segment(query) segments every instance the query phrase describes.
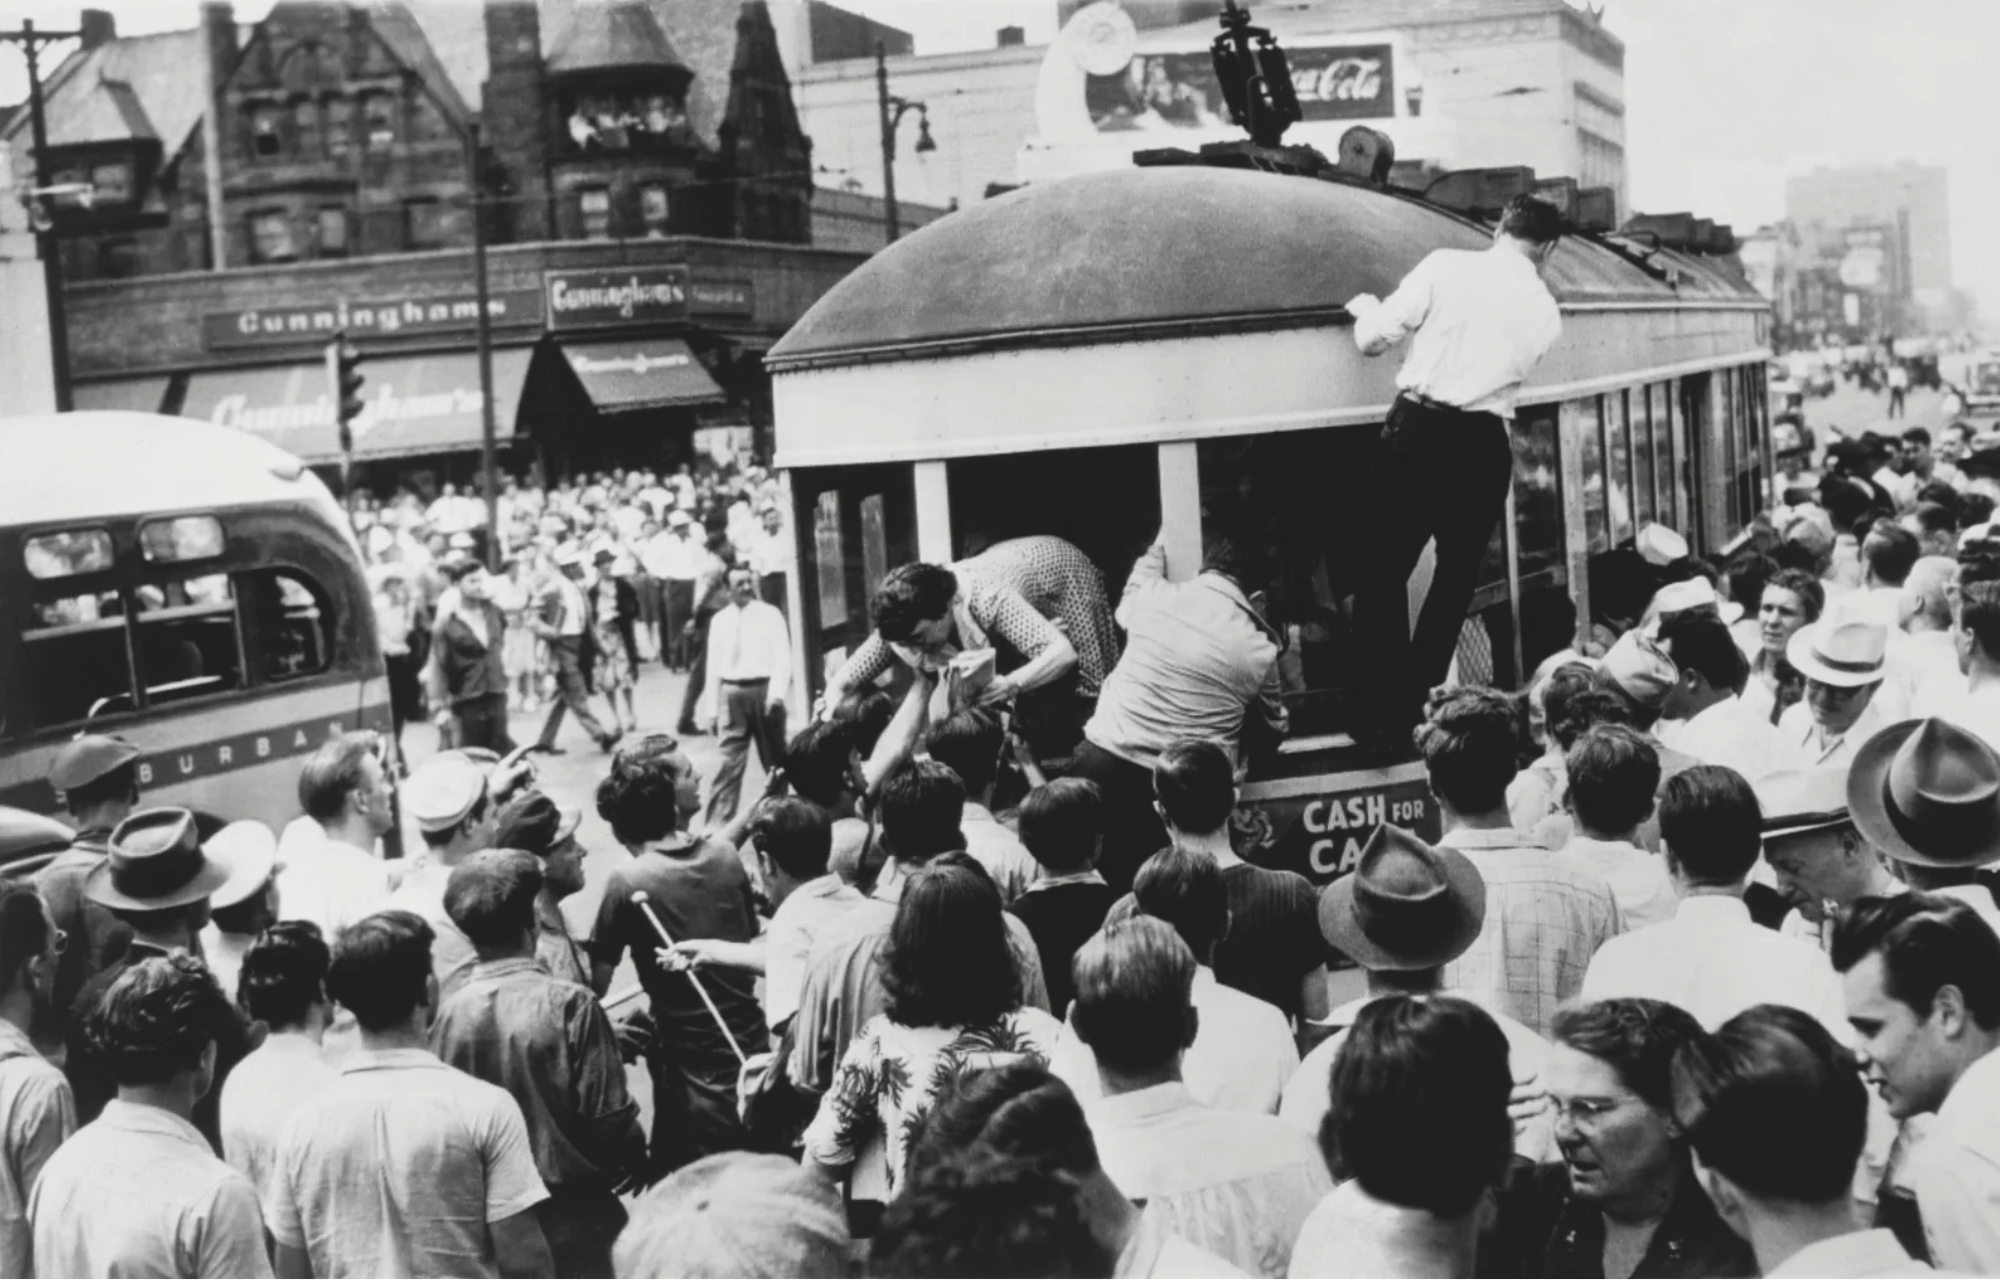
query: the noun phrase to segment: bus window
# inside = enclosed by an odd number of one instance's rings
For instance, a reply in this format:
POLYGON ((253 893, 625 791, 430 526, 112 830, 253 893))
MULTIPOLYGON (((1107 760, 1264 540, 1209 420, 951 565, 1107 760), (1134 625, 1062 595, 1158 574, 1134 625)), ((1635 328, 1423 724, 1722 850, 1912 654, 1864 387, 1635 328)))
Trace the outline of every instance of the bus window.
POLYGON ((1350 611, 1360 557, 1367 554, 1365 536, 1351 525, 1379 432, 1377 426, 1352 427, 1204 440, 1196 451, 1204 535, 1225 533, 1258 539, 1276 564, 1276 576, 1268 592, 1267 616, 1287 644, 1279 664, 1296 735, 1326 733, 1347 727, 1345 710, 1354 688, 1367 673, 1357 671, 1350 611))
POLYGON ((33 579, 48 580, 104 571, 112 566, 114 557, 112 540, 108 531, 101 529, 83 529, 50 533, 28 538, 24 548, 25 565, 33 579))
POLYGON ((211 516, 183 516, 165 520, 149 521, 139 525, 139 539, 144 558, 153 563, 169 563, 213 558, 221 555, 226 545, 220 521, 211 516))
POLYGON ((325 672, 331 661, 330 612, 320 586, 295 570, 265 570, 243 576, 241 582, 256 618, 263 651, 264 678, 268 682, 277 682, 325 672))
POLYGON ((1576 402, 1580 426, 1587 542, 1591 552, 1607 550, 1611 543, 1606 501, 1605 462, 1602 434, 1601 404, 1596 397, 1587 397, 1576 402))
POLYGON ((132 711, 131 667, 125 622, 117 592, 103 592, 51 599, 35 603, 37 627, 23 632, 21 686, 26 692, 33 727, 46 728, 79 723, 94 715, 132 711))
POLYGON ((242 688, 242 651, 233 591, 227 574, 214 574, 185 580, 143 584, 135 590, 136 642, 141 686, 148 706, 242 688))
POLYGON ((828 490, 820 494, 815 509, 814 534, 818 567, 818 602, 821 627, 834 627, 845 623, 850 618, 846 590, 846 564, 840 518, 840 496, 838 491, 828 490))
POLYGON ((1648 389, 1642 386, 1623 393, 1629 400, 1631 428, 1635 519, 1639 527, 1658 520, 1671 526, 1671 521, 1663 520, 1658 513, 1654 484, 1652 431, 1648 389))
POLYGON ((1622 545, 1633 536, 1630 455, 1630 441, 1625 401, 1622 392, 1612 392, 1600 398, 1600 402, 1607 445, 1606 455, 1607 499, 1612 545, 1622 545))

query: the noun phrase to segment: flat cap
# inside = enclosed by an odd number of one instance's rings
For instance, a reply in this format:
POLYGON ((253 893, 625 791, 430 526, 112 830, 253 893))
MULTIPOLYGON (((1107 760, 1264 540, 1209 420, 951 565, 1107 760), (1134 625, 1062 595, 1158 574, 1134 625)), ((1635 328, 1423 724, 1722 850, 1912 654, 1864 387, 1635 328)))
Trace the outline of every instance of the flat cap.
POLYGON ((50 785, 59 792, 69 792, 88 785, 138 759, 141 754, 136 746, 124 738, 111 735, 85 734, 62 746, 56 753, 49 775, 50 785))

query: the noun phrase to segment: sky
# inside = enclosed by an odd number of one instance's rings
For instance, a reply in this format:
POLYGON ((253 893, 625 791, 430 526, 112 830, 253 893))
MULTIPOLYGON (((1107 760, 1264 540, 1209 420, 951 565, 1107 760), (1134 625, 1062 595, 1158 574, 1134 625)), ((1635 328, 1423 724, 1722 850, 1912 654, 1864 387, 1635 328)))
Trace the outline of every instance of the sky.
MULTIPOLYGON (((1632 207, 1647 211, 1691 210, 1746 231, 1784 216, 1784 178, 1823 165, 1909 160, 1947 166, 1951 191, 1954 276, 1978 295, 1987 321, 2000 320, 2000 237, 1989 234, 2000 198, 2000 0, 1598 0, 1606 26, 1626 44, 1627 160, 1632 207)), ((1055 0, 835 0, 846 7, 913 32, 920 55, 991 47, 998 27, 1020 25, 1030 43, 1045 43, 1055 29, 1055 0)), ((116 15, 121 33, 134 33, 194 25, 197 0, 96 0, 116 15)), ((25 15, 46 26, 73 26, 77 7, 48 0, 6 0, 7 25, 25 15)), ((26 81, 18 49, 0 47, 0 101, 18 101, 26 81)), ((238 20, 254 20, 269 8, 269 0, 237 0, 238 20)))

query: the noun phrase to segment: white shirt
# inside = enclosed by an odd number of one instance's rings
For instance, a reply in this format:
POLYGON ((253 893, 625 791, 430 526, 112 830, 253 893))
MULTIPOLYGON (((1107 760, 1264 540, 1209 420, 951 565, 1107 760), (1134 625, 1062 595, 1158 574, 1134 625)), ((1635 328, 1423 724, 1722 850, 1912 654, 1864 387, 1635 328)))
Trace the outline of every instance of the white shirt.
POLYGON ((663 529, 639 543, 637 552, 640 563, 647 574, 656 579, 663 579, 669 576, 674 550, 673 544, 680 540, 663 529))
POLYGON ((1483 251, 1435 250, 1419 263, 1386 301, 1360 294, 1347 305, 1355 316, 1354 341, 1365 354, 1376 354, 1414 332, 1409 351, 1397 380, 1399 388, 1473 412, 1490 412, 1511 420, 1520 386, 1561 334, 1562 320, 1556 303, 1531 262, 1515 251, 1498 245, 1483 251))
POLYGON ((1905 653, 1910 672, 1911 694, 1908 710, 1909 718, 1951 718, 1950 714, 1966 696, 1969 688, 1968 677, 1959 669, 1957 652, 1951 633, 1943 631, 1908 632, 1905 653))
POLYGON ((760 524, 747 534, 745 540, 747 544, 743 550, 750 569, 760 577, 785 572, 791 556, 791 540, 783 526, 773 533, 760 524))
POLYGON ((1874 1278, 1915 1277, 1935 1274, 1934 1269, 1926 1263, 1911 1258, 1889 1229, 1874 1229, 1835 1236, 1800 1249, 1766 1274, 1766 1280, 1787 1280, 1810 1277, 1819 1280, 1870 1280, 1874 1278))
MULTIPOLYGON (((1334 1061, 1360 1011, 1378 997, 1372 995, 1350 1002, 1333 1011, 1322 1023, 1342 1028, 1311 1051, 1285 1086, 1279 1110, 1279 1117, 1316 1141, 1322 1122, 1331 1106, 1330 1081, 1334 1061)), ((1508 1039, 1510 1073, 1518 1086, 1538 1080, 1549 1056, 1549 1041, 1524 1024, 1493 1007, 1474 993, 1446 991, 1440 993, 1475 1002, 1490 1014, 1508 1039)), ((1515 1152, 1524 1159, 1538 1164, 1556 1158, 1552 1114, 1545 1112, 1516 1129, 1515 1152)))
POLYGON ((232 1004, 236 1003, 243 959, 248 947, 255 940, 253 935, 224 933, 211 921, 200 930, 202 957, 225 995, 232 1004))
POLYGON ((281 1132, 266 1225, 278 1243, 308 1252, 315 1276, 499 1275, 488 1226, 534 1208, 549 1197, 534 1160, 521 1108, 506 1091, 454 1069, 423 1049, 357 1053, 337 1080, 298 1107, 281 1132))
MULTIPOLYGON (((1191 998, 1198 1020, 1196 1037, 1183 1058, 1183 1080, 1192 1096, 1206 1107, 1268 1115, 1277 1113, 1288 1082, 1298 1073, 1299 1055, 1285 1015, 1268 1002, 1218 983, 1208 965, 1197 967, 1191 998)), ((1086 1107, 1103 1098, 1095 1054, 1069 1024, 1065 1024, 1049 1061, 1050 1070, 1065 1081, 1086 1107)))
POLYGON ((1293 1246, 1308 1215, 1333 1185, 1318 1147, 1277 1118, 1203 1107, 1178 1081, 1099 1100, 1086 1111, 1103 1170, 1126 1197, 1143 1202, 1167 1230, 1257 1276, 1286 1276, 1293 1246))
POLYGON ((790 645, 786 620, 780 609, 754 598, 746 605, 731 604, 716 612, 709 625, 707 653, 707 697, 710 705, 720 711, 718 696, 722 681, 769 680, 769 697, 780 701, 790 681, 790 645))
POLYGON ((2000 1275, 2000 1052, 1990 1052, 1967 1069, 1946 1097, 1915 1156, 1911 1175, 1931 1254, 1941 1268, 1976 1275, 2000 1275))
POLYGON ((1921 701, 1911 709, 1914 715, 1941 718, 1980 738, 2000 752, 2000 682, 1983 675, 1977 684, 1961 679, 1953 696, 1944 696, 1951 687, 1941 679, 1930 687, 1935 697, 1921 701))
POLYGON ((1400 1206, 1369 1195, 1356 1180, 1348 1180, 1329 1193, 1312 1212, 1302 1230, 1291 1259, 1289 1276, 1312 1280, 1388 1280, 1392 1278, 1427 1278, 1453 1274, 1451 1260, 1438 1249, 1439 1220, 1427 1210, 1400 1206))
POLYGON ((587 628, 589 616, 587 603, 581 585, 559 572, 551 580, 546 590, 557 597, 559 604, 559 615, 555 627, 558 635, 565 638, 581 637, 587 628))
MULTIPOLYGON (((1656 730, 1660 743, 1702 762, 1729 767, 1749 781, 1791 767, 1791 756, 1779 735, 1778 729, 1741 697, 1729 697, 1714 704, 1684 721, 1662 721, 1656 730)), ((1759 691, 1764 694, 1767 716, 1770 695, 1759 686, 1759 691)))
POLYGON ((1601 841, 1576 832, 1558 851, 1558 855, 1602 876, 1610 886, 1626 930, 1640 929, 1672 917, 1678 900, 1663 855, 1652 853, 1626 841, 1601 841))
POLYGON ((796 1013, 813 943, 826 925, 866 899, 864 894, 832 873, 795 888, 771 914, 766 940, 766 969, 763 993, 767 1026, 777 1028, 796 1013))
POLYGON ((1003 826, 984 805, 968 799, 963 805, 961 817, 961 833, 965 840, 967 853, 983 866, 996 883, 1004 905, 1010 906, 1040 877, 1040 867, 1016 833, 1003 826))
POLYGON ((0 1277, 33 1276, 32 1233, 27 1213, 30 1193, 45 1164, 73 1134, 78 1124, 71 1090, 61 1070, 39 1054, 25 1033, 6 1020, 0 1020, 0 1277))
POLYGON ((277 855, 281 866, 277 876, 280 913, 283 919, 311 921, 330 942, 342 929, 387 906, 393 888, 388 863, 350 845, 329 838, 322 827, 308 816, 290 822, 280 837, 277 855))
POLYGON ((270 1205, 278 1139, 286 1121, 299 1106, 338 1080, 340 1072, 323 1057, 320 1046, 302 1032, 272 1032, 261 1046, 241 1061, 224 1080, 219 1105, 219 1126, 225 1159, 251 1182, 262 1205, 270 1205))
POLYGON ((670 529, 664 535, 665 544, 658 554, 662 572, 654 575, 674 580, 693 581, 700 577, 707 560, 707 552, 704 540, 691 536, 687 536, 670 529))
POLYGON ((1850 1039, 1841 984, 1826 955, 1813 946, 1755 924, 1745 903, 1738 897, 1706 894, 1682 899, 1672 919, 1613 938, 1598 951, 1586 973, 1581 993, 1583 1000, 1630 997, 1659 999, 1683 1008, 1711 1031, 1741 1011, 1762 1003, 1788 1004, 1815 1017, 1844 1043, 1850 1039))
POLYGON ((1813 718, 1808 701, 1802 700, 1786 709, 1780 717, 1777 730, 1782 745, 1791 755, 1791 768, 1807 768, 1836 765, 1851 765, 1859 749, 1888 723, 1872 699, 1846 733, 1829 738, 1813 718))

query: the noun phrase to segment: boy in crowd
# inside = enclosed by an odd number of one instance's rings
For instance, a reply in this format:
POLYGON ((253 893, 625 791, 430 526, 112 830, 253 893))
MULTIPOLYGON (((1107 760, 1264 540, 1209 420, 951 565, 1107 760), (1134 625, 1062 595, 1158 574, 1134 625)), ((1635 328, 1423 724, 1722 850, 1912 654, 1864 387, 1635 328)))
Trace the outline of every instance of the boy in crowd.
POLYGON ((1103 841, 1101 795, 1095 783, 1083 778, 1059 778, 1033 790, 1022 802, 1019 813, 1020 838, 1039 866, 1039 876, 1010 908, 1033 935, 1049 987, 1051 1009, 1060 1019, 1075 994, 1070 964, 1078 948, 1101 928, 1114 899, 1112 890, 1096 868, 1103 841))

